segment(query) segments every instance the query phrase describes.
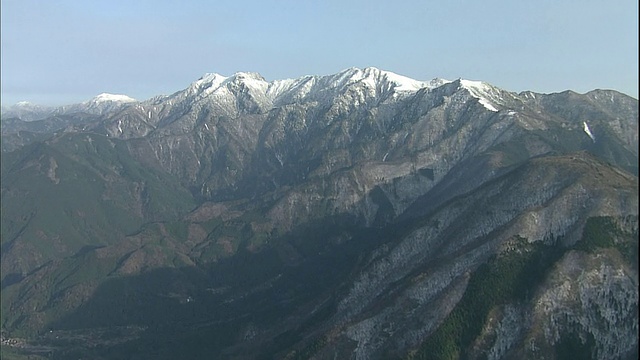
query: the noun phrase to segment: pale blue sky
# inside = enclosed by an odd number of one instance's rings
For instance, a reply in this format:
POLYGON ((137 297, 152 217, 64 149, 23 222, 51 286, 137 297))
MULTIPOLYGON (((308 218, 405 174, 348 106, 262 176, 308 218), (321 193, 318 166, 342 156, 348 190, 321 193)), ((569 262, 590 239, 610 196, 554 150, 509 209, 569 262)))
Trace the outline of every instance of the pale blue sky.
POLYGON ((638 98, 638 0, 538 0, 534 1, 500 0, 393 1, 369 0, 234 0, 228 1, 176 0, 1 0, 1 77, 3 106, 23 100, 46 105, 58 105, 84 101, 102 92, 125 94, 140 100, 181 90, 207 72, 216 72, 227 76, 240 71, 258 71, 268 80, 292 78, 310 74, 327 75, 349 67, 373 66, 417 79, 428 80, 433 78, 482 80, 511 91, 557 92, 569 89, 582 93, 597 88, 614 89, 638 98))

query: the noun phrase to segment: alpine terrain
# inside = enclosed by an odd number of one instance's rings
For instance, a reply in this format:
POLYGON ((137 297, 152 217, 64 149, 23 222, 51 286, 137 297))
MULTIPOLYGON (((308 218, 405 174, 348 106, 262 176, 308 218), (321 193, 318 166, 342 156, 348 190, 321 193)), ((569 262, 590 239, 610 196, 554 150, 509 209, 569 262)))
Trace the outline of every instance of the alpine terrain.
POLYGON ((531 92, 513 93, 480 81, 439 79, 418 81, 374 68, 353 68, 331 75, 268 82, 257 73, 207 74, 181 91, 140 101, 122 95, 102 94, 84 103, 51 109, 23 103, 2 110, 1 217, 1 304, 2 358, 191 359, 637 359, 638 355, 638 100, 613 90, 543 94, 531 92))

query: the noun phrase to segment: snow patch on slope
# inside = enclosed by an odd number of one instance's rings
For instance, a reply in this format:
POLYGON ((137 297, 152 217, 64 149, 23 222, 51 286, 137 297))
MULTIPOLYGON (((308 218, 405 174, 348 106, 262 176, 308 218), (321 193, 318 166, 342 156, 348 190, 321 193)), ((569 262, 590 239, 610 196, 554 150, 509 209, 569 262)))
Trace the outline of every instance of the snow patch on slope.
POLYGON ((583 124, 583 131, 591 138, 594 143, 596 141, 595 137, 591 131, 586 121, 584 121, 583 124))

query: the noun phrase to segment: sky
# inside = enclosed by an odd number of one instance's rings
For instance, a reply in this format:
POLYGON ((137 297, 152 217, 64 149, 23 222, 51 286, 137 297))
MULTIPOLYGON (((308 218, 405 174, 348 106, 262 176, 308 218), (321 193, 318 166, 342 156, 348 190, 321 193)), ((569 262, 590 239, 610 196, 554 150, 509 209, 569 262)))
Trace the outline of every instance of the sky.
POLYGON ((24 101, 45 105, 59 105, 83 102, 103 92, 128 95, 142 101, 159 94, 170 94, 185 88, 206 73, 214 72, 227 76, 243 71, 258 72, 269 81, 311 75, 329 75, 350 67, 375 67, 420 80, 437 78, 481 80, 513 92, 528 90, 545 93, 573 90, 582 93, 595 89, 615 89, 638 99, 638 0, 545 0, 527 1, 501 0, 394 1, 388 0, 182 0, 0 0, 1 70, 1 103, 5 106, 24 101))

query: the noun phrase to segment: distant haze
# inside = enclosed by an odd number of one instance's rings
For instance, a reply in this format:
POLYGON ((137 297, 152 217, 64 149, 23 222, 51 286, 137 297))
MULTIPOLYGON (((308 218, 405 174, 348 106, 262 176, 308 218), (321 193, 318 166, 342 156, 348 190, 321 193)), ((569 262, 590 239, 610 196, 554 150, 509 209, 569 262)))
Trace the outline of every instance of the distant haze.
POLYGON ((485 81, 510 91, 558 92, 570 89, 581 93, 598 88, 616 90, 638 98, 638 1, 571 0, 522 2, 502 0, 471 1, 457 0, 440 2, 411 0, 396 2, 376 0, 270 1, 194 1, 138 0, 85 1, 1 0, 1 98, 3 106, 25 101, 46 105, 60 105, 85 101, 101 93, 125 94, 139 100, 180 90, 206 73, 215 72, 228 76, 240 71, 258 72, 268 80, 295 78, 309 74, 328 75, 346 68, 374 66, 419 80, 464 78, 485 81))

